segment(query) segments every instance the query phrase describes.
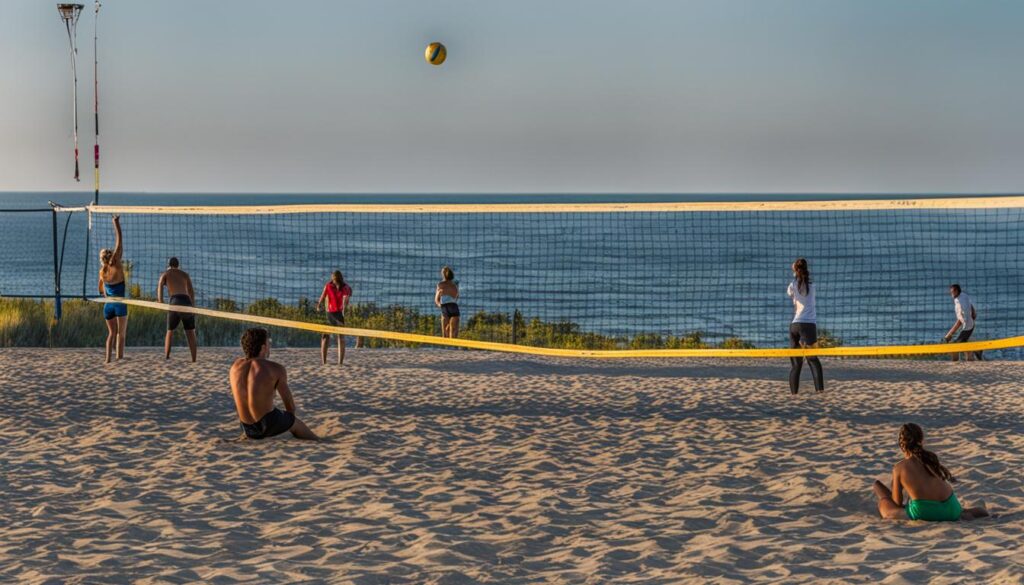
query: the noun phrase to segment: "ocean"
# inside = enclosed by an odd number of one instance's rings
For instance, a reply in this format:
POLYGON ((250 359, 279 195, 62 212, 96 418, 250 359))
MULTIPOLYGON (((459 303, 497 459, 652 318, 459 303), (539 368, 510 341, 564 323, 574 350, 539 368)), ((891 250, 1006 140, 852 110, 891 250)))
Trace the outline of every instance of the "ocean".
MULTIPOLYGON (((525 317, 577 324, 581 330, 610 335, 685 335, 698 331, 712 344, 734 336, 764 347, 784 347, 792 308, 784 292, 790 278, 789 265, 798 256, 808 257, 818 292, 819 326, 849 345, 912 344, 938 342, 955 320, 947 286, 957 281, 974 297, 979 314, 975 340, 1024 334, 1024 240, 1020 208, 961 211, 809 212, 550 214, 325 214, 270 216, 125 216, 126 256, 135 265, 132 279, 150 295, 169 255, 177 255, 196 281, 199 304, 210 305, 219 297, 248 304, 271 296, 286 304, 317 297, 331 270, 342 269, 354 290, 353 302, 404 306, 432 314, 434 285, 441 265, 452 265, 460 280, 462 314, 520 311, 525 317)), ((101 202, 110 205, 268 205, 310 203, 378 203, 382 204, 764 200, 766 196, 566 195, 428 195, 104 194, 101 202)), ((0 295, 53 295, 54 257, 51 213, 15 214, 0 212, 0 295)), ((85 214, 74 214, 58 243, 62 296, 78 297, 96 292, 96 251, 113 243, 108 217, 96 215, 91 247, 85 249, 85 214), (82 271, 88 253, 90 269, 82 271)), ((48 199, 69 206, 90 202, 92 193, 0 193, 0 209, 46 208, 48 199)), ((1018 349, 999 352, 999 358, 1024 358, 1018 349)), ((772 197, 784 200, 818 199, 805 195, 772 197)), ((68 216, 57 215, 61 237, 68 216)))

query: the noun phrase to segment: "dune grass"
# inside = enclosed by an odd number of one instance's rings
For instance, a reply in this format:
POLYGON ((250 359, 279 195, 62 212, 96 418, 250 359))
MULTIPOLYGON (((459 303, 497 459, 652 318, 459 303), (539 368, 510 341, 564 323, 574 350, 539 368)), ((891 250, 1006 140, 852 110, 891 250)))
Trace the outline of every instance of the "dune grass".
MULTIPOLYGON (((527 318, 517 311, 512 314, 482 311, 462 318, 460 337, 477 340, 515 343, 528 346, 579 349, 650 349, 753 348, 753 344, 738 338, 729 338, 718 344, 710 343, 699 331, 678 336, 647 333, 630 337, 606 335, 585 331, 576 323, 544 321, 538 318, 527 318)), ((101 347, 106 337, 101 304, 80 300, 65 300, 62 305, 63 315, 59 323, 53 319, 53 302, 49 300, 0 299, 0 347, 101 347)), ((440 316, 401 306, 383 306, 367 303, 351 305, 346 314, 346 323, 352 327, 433 335, 440 334, 440 316)), ((293 306, 268 297, 245 306, 229 299, 214 299, 215 309, 307 322, 323 322, 323 316, 309 299, 302 299, 293 306)), ((166 316, 165 311, 131 306, 127 339, 130 346, 161 346, 164 340, 166 316)), ((248 323, 199 316, 197 331, 200 344, 204 346, 235 346, 248 323)), ((319 344, 320 334, 289 328, 270 328, 275 345, 282 347, 313 347, 319 344)), ((363 344, 367 347, 410 347, 418 344, 365 337, 363 344)), ((823 340, 836 345, 841 343, 823 332, 823 340)))

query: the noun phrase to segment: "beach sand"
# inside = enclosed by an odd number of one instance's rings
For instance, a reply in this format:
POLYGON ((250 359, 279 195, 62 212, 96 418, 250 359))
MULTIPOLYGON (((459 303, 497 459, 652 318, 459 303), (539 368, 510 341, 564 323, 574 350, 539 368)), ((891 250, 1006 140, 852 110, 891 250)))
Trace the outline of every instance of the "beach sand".
POLYGON ((300 416, 329 442, 310 444, 283 437, 261 442, 241 441, 225 374, 237 350, 202 348, 198 365, 189 364, 181 347, 166 363, 159 349, 129 349, 127 361, 104 368, 101 350, 0 349, 0 378, 4 399, 0 439, 0 583, 733 583, 764 581, 791 583, 1016 583, 1024 580, 1024 364, 824 360, 828 393, 788 395, 786 362, 706 360, 579 361, 448 350, 350 350, 345 368, 320 366, 317 349, 275 350, 272 357, 288 366, 300 416), (956 488, 966 506, 985 500, 995 517, 968 523, 885 522, 878 518, 869 485, 899 459, 895 434, 905 420, 923 424, 927 443, 961 481, 956 488))

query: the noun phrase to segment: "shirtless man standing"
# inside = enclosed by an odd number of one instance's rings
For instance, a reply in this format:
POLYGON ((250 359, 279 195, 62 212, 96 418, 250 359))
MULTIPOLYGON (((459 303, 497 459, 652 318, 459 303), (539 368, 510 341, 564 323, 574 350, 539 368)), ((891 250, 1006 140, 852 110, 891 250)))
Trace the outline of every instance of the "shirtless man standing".
POLYGON ((245 436, 250 439, 263 439, 289 431, 298 439, 320 440, 304 423, 295 416, 295 403, 288 386, 285 367, 268 359, 271 342, 268 331, 262 328, 251 328, 244 332, 241 339, 241 346, 245 356, 236 360, 230 370, 230 380, 234 401, 245 436), (274 406, 274 393, 279 394, 285 409, 285 413, 274 406))
MULTIPOLYGON (((168 262, 168 268, 160 277, 158 284, 157 297, 158 302, 163 303, 163 292, 164 286, 168 289, 170 305, 189 306, 194 306, 195 295, 191 279, 187 273, 179 268, 179 260, 175 257, 171 257, 168 262)), ((165 359, 169 359, 174 332, 180 323, 184 324, 184 329, 191 355, 192 362, 196 362, 197 348, 197 342, 195 330, 195 316, 190 313, 167 312, 167 330, 165 338, 165 359)))

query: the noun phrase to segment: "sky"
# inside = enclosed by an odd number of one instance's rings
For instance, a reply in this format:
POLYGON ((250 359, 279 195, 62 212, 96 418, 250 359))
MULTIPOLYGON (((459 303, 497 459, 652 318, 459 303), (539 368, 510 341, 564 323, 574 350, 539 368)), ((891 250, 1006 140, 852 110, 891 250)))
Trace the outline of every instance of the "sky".
MULTIPOLYGON (((265 1, 261 0, 104 0, 100 15, 100 105, 103 190, 130 192, 539 193, 1004 193, 1024 191, 1024 2, 1017 0, 518 0, 514 2, 464 0, 265 1), (445 43, 449 60, 438 68, 425 63, 422 51, 431 40, 445 43)), ((53 1, 4 0, 0 18, 0 191, 92 189, 92 2, 79 21, 79 105, 83 182, 73 182, 71 86, 67 38, 53 1)))

